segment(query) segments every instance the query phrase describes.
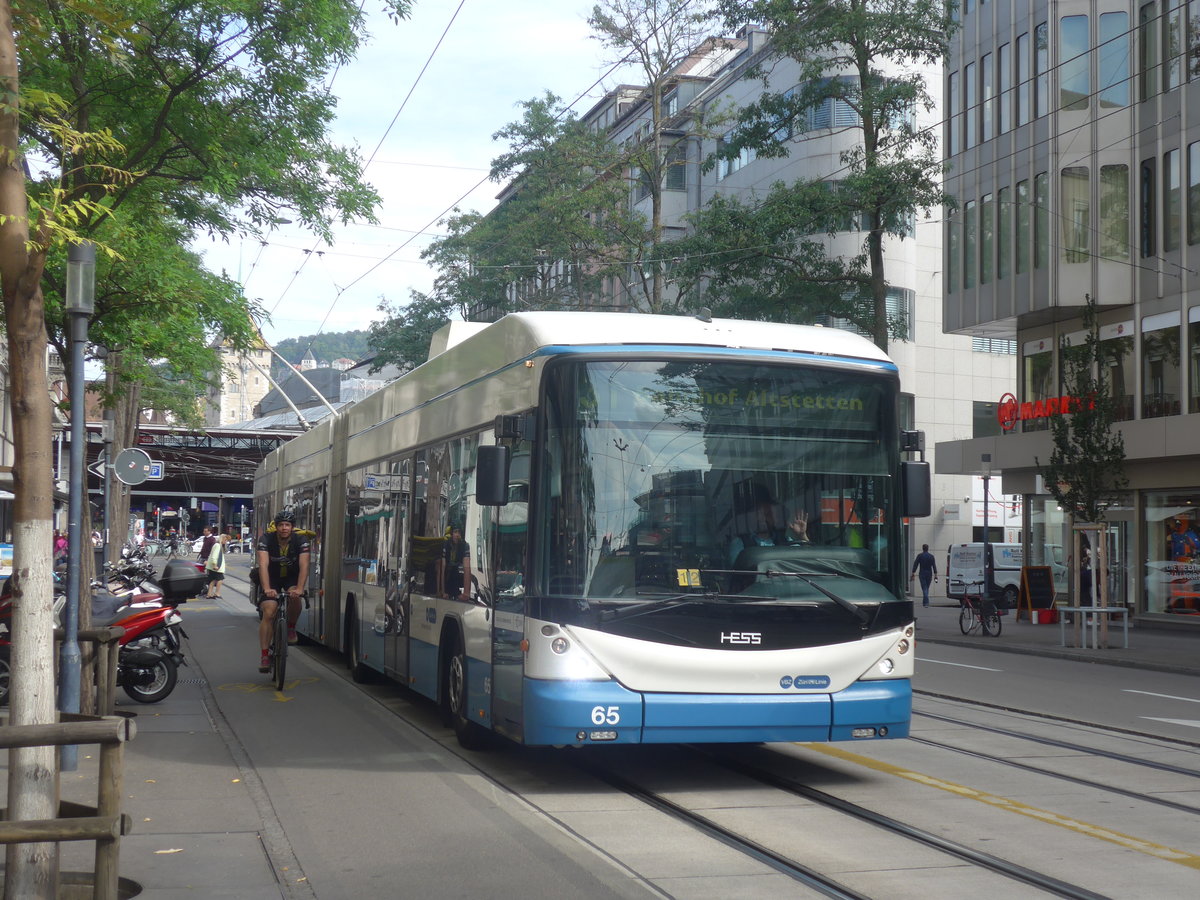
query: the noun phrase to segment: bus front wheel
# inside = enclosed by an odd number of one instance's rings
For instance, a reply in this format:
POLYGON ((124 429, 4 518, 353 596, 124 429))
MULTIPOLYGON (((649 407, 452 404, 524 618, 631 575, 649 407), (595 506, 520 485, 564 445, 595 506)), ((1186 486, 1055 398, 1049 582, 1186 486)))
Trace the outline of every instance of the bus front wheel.
POLYGON ((469 750, 477 750, 485 747, 487 732, 482 727, 468 718, 468 688, 467 671, 468 661, 461 635, 455 634, 446 663, 445 682, 445 710, 461 746, 469 750))

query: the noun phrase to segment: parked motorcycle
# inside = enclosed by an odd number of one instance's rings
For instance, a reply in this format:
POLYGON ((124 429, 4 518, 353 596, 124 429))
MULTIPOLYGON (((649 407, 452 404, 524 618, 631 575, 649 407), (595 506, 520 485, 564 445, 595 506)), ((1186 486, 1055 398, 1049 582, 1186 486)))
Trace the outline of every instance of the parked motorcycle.
POLYGON ((167 563, 160 581, 162 593, 158 596, 143 594, 135 598, 138 602, 128 603, 126 598, 108 593, 97 594, 93 599, 93 621, 95 625, 119 626, 125 630, 119 641, 117 683, 132 700, 144 703, 158 702, 168 696, 177 684, 179 666, 187 664, 183 655, 181 639, 187 636, 183 630, 178 605, 199 594, 205 580, 195 565, 183 560, 173 560, 167 563))

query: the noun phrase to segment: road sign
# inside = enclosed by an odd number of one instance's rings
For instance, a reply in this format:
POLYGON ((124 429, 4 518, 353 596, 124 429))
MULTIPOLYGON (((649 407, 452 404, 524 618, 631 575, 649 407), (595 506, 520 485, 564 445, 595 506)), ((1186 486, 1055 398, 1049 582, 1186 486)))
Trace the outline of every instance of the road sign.
POLYGON ((149 476, 152 461, 146 452, 138 448, 127 448, 119 453, 115 458, 113 468, 118 479, 124 483, 134 485, 144 482, 149 476))
POLYGON ((151 460, 148 476, 148 480, 156 480, 160 481, 164 479, 165 473, 165 467, 163 462, 158 460, 151 460))
POLYGON ((107 459, 107 455, 105 450, 101 450, 100 454, 97 461, 87 467, 88 471, 100 478, 105 478, 105 467, 107 459))

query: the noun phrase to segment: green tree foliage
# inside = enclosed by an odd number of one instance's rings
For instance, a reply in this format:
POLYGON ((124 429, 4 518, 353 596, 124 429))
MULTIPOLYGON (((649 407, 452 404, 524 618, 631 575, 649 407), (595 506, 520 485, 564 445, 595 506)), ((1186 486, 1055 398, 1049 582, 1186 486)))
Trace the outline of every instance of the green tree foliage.
POLYGON ((1099 335, 1095 300, 1089 295, 1083 313, 1085 336, 1081 346, 1071 346, 1064 338, 1060 346, 1065 394, 1071 398, 1070 412, 1050 418, 1053 446, 1048 464, 1044 466, 1035 458, 1048 490, 1063 509, 1080 521, 1090 523, 1104 523, 1108 507, 1128 484, 1124 471, 1125 452, 1122 431, 1113 427, 1116 420, 1116 401, 1099 335))
POLYGON ((492 135, 510 148, 492 160, 491 179, 499 184, 509 182, 496 208, 487 215, 457 210, 441 223, 448 235, 432 243, 421 255, 438 271, 430 303, 458 311, 465 317, 479 312, 491 317, 512 310, 573 308, 593 303, 606 279, 624 277, 629 249, 645 231, 643 217, 630 212, 620 150, 568 111, 556 95, 550 93, 521 103, 522 117, 492 135))
POLYGON ((377 372, 388 365, 395 365, 402 371, 409 371, 427 360, 432 335, 440 328, 451 321, 456 309, 436 295, 429 295, 414 291, 408 304, 402 307, 382 303, 380 309, 386 316, 385 321, 372 323, 368 342, 376 355, 370 371, 377 372))
MULTIPOLYGON (((733 30, 754 23, 772 32, 766 58, 749 73, 768 85, 774 62, 789 58, 798 69, 797 87, 790 91, 769 91, 740 111, 738 125, 726 138, 717 156, 731 160, 750 147, 760 157, 783 157, 789 153, 789 135, 805 132, 807 111, 826 102, 841 101, 856 112, 858 141, 841 155, 841 171, 806 180, 837 183, 825 188, 836 202, 795 207, 797 223, 793 230, 767 227, 765 234, 794 235, 843 232, 851 219, 865 235, 861 254, 817 263, 812 253, 781 252, 777 244, 764 245, 763 252, 779 254, 748 274, 750 285, 763 291, 810 277, 819 284, 832 285, 836 280, 855 287, 849 304, 870 303, 872 336, 878 346, 887 349, 888 331, 883 245, 885 237, 903 237, 915 212, 935 208, 946 199, 940 188, 941 165, 933 131, 915 128, 914 114, 933 105, 918 67, 941 63, 955 27, 951 6, 939 0, 834 0, 818 4, 781 3, 776 0, 716 0, 724 24, 733 30)), ((714 229, 709 237, 715 246, 736 246, 737 235, 714 229)), ((799 186, 775 185, 771 193, 781 192, 765 215, 777 215, 787 191, 799 186)), ((718 216, 710 222, 699 216, 695 227, 720 226, 726 220, 718 216)), ((815 191, 801 187, 802 195, 816 197, 815 191)))

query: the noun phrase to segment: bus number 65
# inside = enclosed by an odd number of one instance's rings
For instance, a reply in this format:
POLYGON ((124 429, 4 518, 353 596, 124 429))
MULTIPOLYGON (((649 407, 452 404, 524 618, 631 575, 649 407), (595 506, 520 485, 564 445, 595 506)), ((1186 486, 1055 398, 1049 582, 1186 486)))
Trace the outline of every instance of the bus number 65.
POLYGON ((595 706, 591 712, 591 720, 593 724, 598 725, 606 724, 611 725, 615 725, 619 724, 620 718, 620 706, 595 706))

